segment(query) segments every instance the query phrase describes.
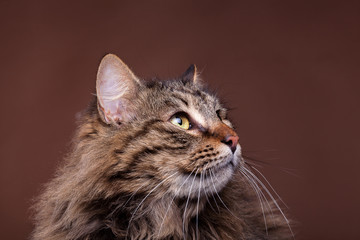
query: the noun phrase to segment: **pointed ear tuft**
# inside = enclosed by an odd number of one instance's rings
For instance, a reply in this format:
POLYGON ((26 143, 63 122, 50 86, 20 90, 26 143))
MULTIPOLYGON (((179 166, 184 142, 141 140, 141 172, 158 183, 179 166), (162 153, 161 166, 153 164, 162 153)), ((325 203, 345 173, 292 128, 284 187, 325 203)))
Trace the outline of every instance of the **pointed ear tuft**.
POLYGON ((182 80, 183 79, 186 81, 188 81, 196 83, 198 79, 198 76, 197 69, 196 65, 192 64, 191 64, 187 70, 186 70, 182 76, 182 80))
POLYGON ((136 97, 141 82, 137 78, 123 61, 115 55, 109 54, 102 58, 97 75, 96 88, 98 103, 98 110, 104 121, 109 124, 117 124, 131 120, 134 114, 134 108, 130 101, 136 97))

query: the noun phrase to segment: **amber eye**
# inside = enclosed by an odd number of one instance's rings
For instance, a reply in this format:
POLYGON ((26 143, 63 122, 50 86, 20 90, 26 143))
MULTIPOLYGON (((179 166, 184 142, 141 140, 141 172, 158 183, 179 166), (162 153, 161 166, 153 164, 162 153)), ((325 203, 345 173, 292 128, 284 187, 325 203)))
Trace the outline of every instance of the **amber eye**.
POLYGON ((171 117, 170 121, 171 123, 184 129, 187 130, 191 128, 191 125, 189 119, 183 114, 176 114, 172 117, 171 117))

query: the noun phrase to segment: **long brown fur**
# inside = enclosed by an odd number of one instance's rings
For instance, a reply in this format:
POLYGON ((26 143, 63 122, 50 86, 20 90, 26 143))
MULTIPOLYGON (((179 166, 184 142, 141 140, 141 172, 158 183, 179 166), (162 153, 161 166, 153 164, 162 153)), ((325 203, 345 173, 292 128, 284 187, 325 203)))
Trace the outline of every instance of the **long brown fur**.
MULTIPOLYGON (((102 102, 100 93, 83 113, 73 140, 73 149, 39 198, 35 207, 35 229, 32 236, 33 240, 84 239, 259 239, 291 239, 292 235, 287 221, 272 202, 260 201, 254 181, 254 177, 245 171, 246 165, 240 154, 240 146, 237 146, 232 158, 236 159, 223 170, 219 167, 225 161, 221 154, 227 148, 222 139, 228 135, 237 136, 226 116, 226 110, 215 96, 206 91, 196 75, 196 71, 193 67, 181 78, 165 81, 139 81, 116 56, 109 56, 108 61, 114 61, 127 71, 119 70, 130 82, 130 95, 124 95, 123 103, 126 104, 119 117, 113 117, 102 102), (168 120, 175 112, 184 112, 192 119, 206 119, 194 130, 185 130, 171 124, 168 120)), ((98 89, 102 83, 98 78, 98 89)))

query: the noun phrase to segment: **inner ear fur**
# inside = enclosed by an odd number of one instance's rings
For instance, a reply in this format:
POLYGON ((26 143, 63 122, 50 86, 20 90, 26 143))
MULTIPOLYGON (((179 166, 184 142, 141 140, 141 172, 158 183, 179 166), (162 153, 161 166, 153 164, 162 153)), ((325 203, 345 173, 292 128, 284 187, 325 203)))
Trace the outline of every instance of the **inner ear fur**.
POLYGON ((103 121, 109 124, 117 124, 129 121, 134 117, 134 107, 132 104, 132 100, 136 97, 141 84, 140 81, 123 61, 114 54, 108 54, 102 58, 97 74, 96 86, 96 90, 98 102, 98 109, 103 121))

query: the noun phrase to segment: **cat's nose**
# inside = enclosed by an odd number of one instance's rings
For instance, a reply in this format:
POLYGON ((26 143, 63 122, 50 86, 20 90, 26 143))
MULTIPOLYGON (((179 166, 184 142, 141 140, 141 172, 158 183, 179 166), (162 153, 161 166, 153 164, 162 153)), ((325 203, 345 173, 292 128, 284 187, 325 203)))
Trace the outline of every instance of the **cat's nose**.
POLYGON ((239 139, 239 138, 236 134, 235 136, 233 135, 228 135, 221 141, 225 144, 229 146, 233 154, 236 150, 237 146, 239 139))
POLYGON ((231 150, 233 154, 236 150, 239 140, 239 138, 235 131, 230 127, 227 125, 223 123, 217 123, 219 124, 214 124, 214 128, 210 130, 210 132, 209 133, 219 141, 224 144, 228 146, 231 150))

